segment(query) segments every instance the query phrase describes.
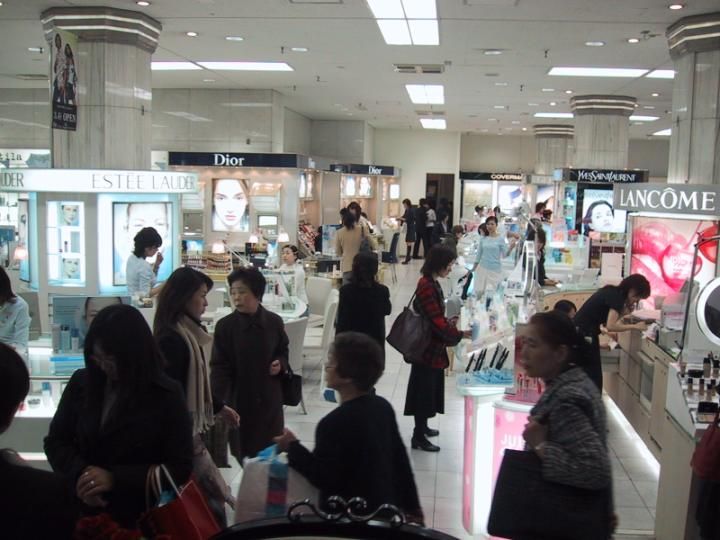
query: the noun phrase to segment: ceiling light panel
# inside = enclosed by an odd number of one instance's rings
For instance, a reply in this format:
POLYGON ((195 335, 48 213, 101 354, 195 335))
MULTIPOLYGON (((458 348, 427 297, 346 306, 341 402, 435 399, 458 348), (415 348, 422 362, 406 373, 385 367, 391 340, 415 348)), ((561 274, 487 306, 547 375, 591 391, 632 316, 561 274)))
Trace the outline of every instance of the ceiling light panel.
POLYGON ((671 136, 672 130, 671 132, 671 128, 667 128, 667 129, 657 131, 652 134, 654 136, 671 136))
POLYGON ((655 121, 659 119, 659 117, 653 116, 635 115, 631 115, 629 118, 630 121, 637 122, 650 122, 655 121))
POLYGON ((438 129, 442 130, 446 129, 446 119, 425 118, 421 118, 420 121, 424 129, 438 129))
POLYGON ((409 28, 406 20, 389 20, 376 20, 384 40, 389 45, 412 45, 409 28))
POLYGON ((164 71, 187 70, 198 70, 203 69, 196 64, 191 62, 173 61, 153 61, 151 64, 152 71, 164 71))
POLYGON ((406 89, 411 100, 415 104, 444 104, 444 89, 443 85, 406 85, 406 89))
POLYGON ((605 68, 583 67, 552 67, 548 74, 554 76, 567 76, 590 77, 615 77, 636 78, 644 75, 649 71, 646 69, 624 68, 605 68))
POLYGON ((658 69, 660 70, 655 70, 651 72, 646 75, 647 78, 666 79, 674 79, 675 75, 675 70, 669 70, 658 69))
POLYGON ((414 45, 422 45, 435 46, 439 45, 439 30, 437 20, 411 20, 413 19, 407 21, 409 26, 412 43, 414 45))
POLYGON ((293 68, 286 63, 282 62, 231 62, 206 61, 197 63, 207 69, 221 71, 294 71, 293 68))
POLYGON ((539 112, 534 114, 534 117, 539 118, 558 118, 571 119, 575 116, 571 113, 564 113, 556 112, 558 113, 550 112, 539 112))
POLYGON ((367 0, 368 5, 376 19, 405 19, 405 15, 402 4, 400 0, 367 0))
POLYGON ((407 19, 437 19, 437 15, 436 0, 402 0, 402 5, 407 19))

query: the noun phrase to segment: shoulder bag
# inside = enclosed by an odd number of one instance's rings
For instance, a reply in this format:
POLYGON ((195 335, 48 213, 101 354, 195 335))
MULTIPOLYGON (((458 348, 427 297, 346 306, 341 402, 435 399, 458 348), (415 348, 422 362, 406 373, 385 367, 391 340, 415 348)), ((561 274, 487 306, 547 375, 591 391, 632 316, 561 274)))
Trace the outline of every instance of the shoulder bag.
POLYGON ((397 317, 394 322, 386 339, 388 343, 402 354, 406 362, 411 363, 420 363, 422 360, 422 355, 429 345, 431 340, 431 332, 430 321, 422 314, 415 312, 412 307, 412 303, 416 296, 414 293, 408 304, 397 317))
POLYGON ((691 466, 696 476, 702 479, 716 482, 720 482, 720 431, 719 427, 720 419, 720 412, 716 414, 713 423, 708 426, 696 448, 693 454, 691 462, 691 466))
POLYGON ((372 252, 371 246, 368 238, 365 233, 365 227, 361 224, 359 224, 361 231, 361 240, 359 248, 359 253, 366 252, 372 252))
POLYGON ((283 405, 294 406, 299 405, 302 400, 302 376, 294 374, 291 368, 288 366, 287 372, 281 375, 282 379, 281 378, 283 401, 283 405))
POLYGON ((606 540, 610 538, 611 496, 611 487, 599 490, 582 489, 544 480, 542 476, 542 462, 534 452, 507 449, 504 453, 493 496, 488 525, 488 531, 491 535, 506 538, 538 538, 558 540, 606 540))

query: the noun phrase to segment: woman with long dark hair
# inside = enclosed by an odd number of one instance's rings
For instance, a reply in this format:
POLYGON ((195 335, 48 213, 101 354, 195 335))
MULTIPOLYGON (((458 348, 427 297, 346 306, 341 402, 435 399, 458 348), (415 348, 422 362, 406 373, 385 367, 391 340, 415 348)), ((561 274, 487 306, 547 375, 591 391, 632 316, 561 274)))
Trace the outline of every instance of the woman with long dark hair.
POLYGON ((3 267, 0 265, 0 342, 5 344, 18 351, 21 356, 26 356, 29 338, 29 329, 31 321, 28 304, 20 297, 13 292, 9 276, 3 267))
POLYGON ((343 226, 337 231, 336 240, 336 254, 341 257, 340 269, 343 275, 343 285, 350 282, 351 278, 353 261, 355 256, 361 249, 364 240, 366 240, 371 250, 376 250, 376 244, 368 229, 356 217, 356 213, 347 207, 341 214, 343 226))
POLYGON ((69 481, 87 513, 108 512, 121 526, 134 528, 139 517, 146 509, 146 480, 150 467, 161 464, 165 465, 178 485, 187 482, 192 468, 192 434, 186 406, 179 385, 162 373, 162 357, 145 319, 137 309, 127 305, 112 305, 101 310, 91 324, 84 344, 85 368, 75 371, 63 393, 45 441, 45 452, 51 467, 69 481))
POLYGON ((449 364, 446 348, 458 344, 463 337, 470 337, 471 332, 459 330, 456 326, 458 320, 446 318, 443 292, 438 279, 447 277, 457 256, 447 247, 439 245, 430 249, 421 271, 422 275, 417 284, 413 306, 416 312, 427 318, 431 326, 431 341, 421 356, 421 361, 412 363, 407 390, 404 415, 414 417, 415 426, 411 442, 412 448, 435 453, 441 449, 426 438, 439 435, 439 431, 428 428, 427 419, 444 412, 444 370, 449 364))
POLYGON ((165 372, 180 383, 184 391, 187 408, 192 423, 193 441, 193 472, 208 501, 210 507, 222 526, 227 522, 223 503, 227 502, 234 507, 234 499, 208 452, 201 437, 215 422, 216 415, 231 427, 236 427, 239 422, 239 415, 221 400, 212 395, 209 364, 212 350, 212 338, 207 332, 200 320, 207 306, 206 296, 213 286, 212 280, 204 274, 190 267, 183 267, 175 270, 167 280, 158 297, 154 325, 154 335, 166 362, 165 372))
POLYGON ((413 244, 417 241, 416 231, 415 214, 411 201, 407 198, 402 201, 404 208, 403 216, 399 218, 401 222, 405 227, 406 258, 401 264, 408 264, 412 257, 413 244))

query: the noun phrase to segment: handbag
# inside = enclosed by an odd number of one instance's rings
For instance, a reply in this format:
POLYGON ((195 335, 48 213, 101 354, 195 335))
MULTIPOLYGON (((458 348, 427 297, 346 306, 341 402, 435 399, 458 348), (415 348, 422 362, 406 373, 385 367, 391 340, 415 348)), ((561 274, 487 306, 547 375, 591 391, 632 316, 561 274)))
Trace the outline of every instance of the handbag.
POLYGON ((610 538, 611 488, 596 490, 583 489, 547 481, 542 478, 542 464, 540 458, 533 452, 507 449, 505 452, 496 483, 488 524, 488 531, 491 535, 506 538, 538 538, 558 540, 606 540, 610 538))
POLYGON ((372 252, 369 240, 365 233, 365 227, 360 223, 361 235, 361 240, 359 248, 359 253, 366 252, 372 252))
POLYGON ((146 480, 146 502, 147 512, 140 517, 139 524, 144 533, 153 538, 159 535, 166 535, 175 540, 206 540, 218 533, 221 529, 209 509, 202 493, 196 484, 192 479, 179 489, 164 465, 150 466, 146 480), (175 497, 168 503, 151 507, 150 501, 153 496, 157 502, 163 494, 163 479, 170 486, 175 497))
POLYGON ((716 482, 720 482, 720 412, 717 412, 713 422, 705 431, 693 454, 691 461, 691 466, 696 476, 702 479, 716 482))
POLYGON ((283 404, 290 406, 298 406, 302 400, 302 376, 294 374, 291 368, 288 366, 287 372, 283 374, 281 382, 282 388, 283 404))
POLYGON ((386 339, 391 346, 400 352, 407 363, 422 363, 422 355, 429 345, 431 341, 431 330, 430 323, 424 315, 415 312, 411 306, 416 294, 413 294, 409 302, 395 320, 386 339))

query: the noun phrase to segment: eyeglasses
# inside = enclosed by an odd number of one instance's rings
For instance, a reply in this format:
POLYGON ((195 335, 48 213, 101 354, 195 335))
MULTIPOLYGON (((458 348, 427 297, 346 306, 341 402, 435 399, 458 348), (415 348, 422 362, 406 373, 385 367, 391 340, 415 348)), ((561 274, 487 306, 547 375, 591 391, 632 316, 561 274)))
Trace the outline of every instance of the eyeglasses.
POLYGON ((334 363, 325 363, 324 366, 325 369, 328 370, 326 369, 336 368, 337 365, 334 363))

